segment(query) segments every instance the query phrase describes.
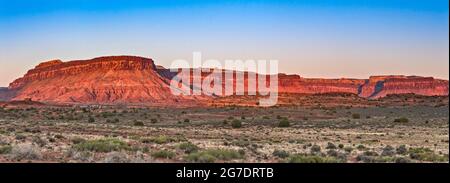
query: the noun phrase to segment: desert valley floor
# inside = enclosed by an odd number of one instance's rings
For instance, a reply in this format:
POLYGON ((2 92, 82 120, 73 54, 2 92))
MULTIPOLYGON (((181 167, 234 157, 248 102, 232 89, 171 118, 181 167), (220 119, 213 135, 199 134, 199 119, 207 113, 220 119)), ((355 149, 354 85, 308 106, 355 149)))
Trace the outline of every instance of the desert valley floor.
POLYGON ((309 104, 265 108, 257 107, 227 106, 180 108, 172 108, 109 106, 55 106, 26 104, 5 104, 0 109, 0 162, 54 162, 58 163, 73 162, 117 162, 121 163, 162 162, 259 162, 330 163, 339 162, 357 163, 365 162, 375 163, 448 162, 449 146, 449 114, 448 97, 395 96, 375 101, 359 102, 359 106, 352 105, 350 101, 340 101, 344 98, 337 96, 315 96, 305 99, 309 104))

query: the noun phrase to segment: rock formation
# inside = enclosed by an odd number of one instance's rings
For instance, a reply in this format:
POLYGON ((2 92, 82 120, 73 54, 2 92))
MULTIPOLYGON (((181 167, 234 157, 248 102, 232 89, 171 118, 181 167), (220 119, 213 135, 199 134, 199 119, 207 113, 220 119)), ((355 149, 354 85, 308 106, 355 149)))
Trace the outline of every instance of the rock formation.
MULTIPOLYGON (((177 73, 160 66, 156 66, 152 59, 132 56, 111 56, 95 58, 90 60, 81 60, 66 62, 59 60, 54 60, 42 63, 30 70, 22 77, 12 82, 8 88, 0 88, 0 100, 29 100, 50 103, 113 104, 126 103, 124 104, 181 105, 199 104, 217 97, 222 97, 221 95, 209 96, 174 96, 170 90, 170 81, 177 73)), ((368 79, 315 79, 303 78, 297 75, 278 74, 279 84, 278 93, 310 94, 341 93, 354 94, 364 98, 376 99, 392 94, 413 94, 429 96, 448 96, 448 91, 449 84, 447 80, 441 80, 430 77, 408 76, 373 76, 368 79)), ((235 75, 232 80, 222 80, 222 86, 227 82, 232 82, 235 86, 238 81, 235 75)), ((244 73, 245 92, 249 90, 247 81, 249 73, 244 73)), ((201 76, 202 80, 210 74, 204 71, 201 76)), ((260 74, 256 77, 265 77, 260 74)), ((200 86, 187 86, 191 88, 200 86)), ((191 77, 191 81, 195 78, 191 77)))
POLYGON ((15 91, 16 95, 11 100, 21 100, 30 99, 34 101, 39 101, 53 103, 100 103, 105 104, 130 103, 141 104, 150 103, 155 104, 159 103, 166 104, 171 104, 176 103, 182 100, 189 100, 189 97, 180 97, 172 95, 169 87, 164 78, 159 75, 152 60, 147 58, 127 56, 114 56, 112 57, 101 57, 90 60, 70 61, 72 62, 51 61, 40 64, 33 69, 27 72, 24 77, 18 79, 11 83, 9 87, 9 91, 15 91))

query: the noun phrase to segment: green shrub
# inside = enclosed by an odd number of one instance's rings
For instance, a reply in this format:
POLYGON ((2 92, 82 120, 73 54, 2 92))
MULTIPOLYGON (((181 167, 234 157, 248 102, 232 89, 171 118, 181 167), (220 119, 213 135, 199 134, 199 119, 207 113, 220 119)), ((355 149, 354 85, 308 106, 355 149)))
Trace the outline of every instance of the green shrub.
POLYGON ((447 162, 448 160, 448 156, 443 156, 435 154, 433 151, 427 148, 410 148, 409 152, 410 154, 410 158, 413 159, 421 161, 434 162, 447 162))
POLYGON ((188 154, 195 152, 197 152, 199 149, 199 147, 194 144, 193 144, 189 142, 185 142, 187 143, 182 143, 178 145, 178 147, 179 149, 184 150, 185 153, 188 154))
POLYGON ((387 146, 383 148, 383 150, 381 154, 383 156, 392 156, 396 154, 396 152, 394 148, 395 147, 393 147, 389 145, 387 145, 387 146))
POLYGON ((409 159, 404 157, 398 157, 394 159, 394 162, 397 163, 409 163, 413 162, 409 159))
POLYGON ((95 118, 91 116, 90 118, 89 116, 88 122, 90 123, 94 123, 95 122, 95 118))
POLYGON ((399 123, 405 123, 409 122, 409 119, 404 117, 400 118, 394 119, 394 122, 399 123))
POLYGON ((290 157, 288 161, 290 163, 342 163, 342 161, 332 157, 324 157, 312 155, 308 156, 308 155, 297 154, 290 157))
POLYGON ((351 153, 353 150, 353 148, 351 147, 344 147, 344 151, 348 153, 351 153))
POLYGON ((141 121, 139 121, 135 120, 133 124, 135 126, 144 126, 144 123, 141 121))
POLYGON ((26 136, 21 134, 17 134, 15 138, 17 140, 25 140, 26 138, 26 136))
POLYGON ((287 151, 281 150, 274 150, 274 152, 272 154, 273 156, 281 158, 286 158, 290 156, 290 155, 287 151))
POLYGON ((197 153, 192 153, 185 157, 185 160, 189 162, 202 163, 214 163, 216 160, 217 159, 213 156, 209 154, 205 153, 201 153, 195 152, 197 153))
POLYGON ((396 161, 396 157, 386 156, 372 156, 362 155, 358 155, 356 158, 356 160, 361 162, 368 163, 389 163, 394 162, 396 161))
POLYGON ((171 159, 175 157, 176 155, 175 153, 170 151, 165 150, 162 150, 154 152, 151 154, 153 156, 151 157, 158 158, 171 159))
POLYGON ((401 145, 397 147, 396 152, 397 154, 404 155, 408 153, 408 149, 407 151, 406 145, 401 145))
POLYGON ((361 144, 357 146, 357 149, 360 150, 365 150, 367 148, 363 145, 361 144))
POLYGON ((285 119, 283 119, 279 122, 278 127, 283 128, 290 127, 290 123, 289 120, 285 119))
POLYGON ((127 143, 118 139, 98 139, 96 140, 92 140, 84 141, 80 143, 73 146, 74 149, 81 151, 86 151, 103 152, 107 152, 124 150, 129 149, 129 147, 127 143))
POLYGON ((72 143, 74 144, 78 144, 82 143, 86 141, 85 139, 78 137, 76 137, 72 139, 72 143))
POLYGON ((59 139, 65 139, 65 137, 64 136, 60 134, 56 134, 55 136, 54 134, 54 138, 59 139))
POLYGON ((12 146, 8 145, 4 145, 6 146, 0 146, 0 154, 7 154, 11 152, 12 148, 12 146))
POLYGON ((186 139, 179 137, 170 137, 163 135, 159 135, 161 136, 146 138, 142 138, 141 141, 143 143, 149 143, 164 144, 174 142, 184 141, 186 139))
POLYGON ((336 145, 330 142, 328 142, 326 148, 327 149, 336 149, 337 148, 336 145))
POLYGON ((367 151, 363 152, 363 155, 368 156, 376 156, 380 155, 376 152, 372 151, 367 151))
POLYGON ((185 159, 190 162, 206 163, 210 163, 213 162, 218 159, 219 160, 227 161, 235 159, 242 159, 243 155, 240 153, 234 150, 218 149, 210 149, 201 152, 197 152, 189 154, 185 159))
POLYGON ((317 145, 313 145, 310 150, 312 154, 320 153, 321 151, 321 147, 317 145))
POLYGON ((231 124, 232 126, 232 128, 241 128, 242 126, 242 125, 241 121, 237 120, 233 120, 231 124))
POLYGON ((353 113, 355 114, 352 114, 352 118, 355 119, 360 119, 361 117, 361 115, 357 113, 353 113))

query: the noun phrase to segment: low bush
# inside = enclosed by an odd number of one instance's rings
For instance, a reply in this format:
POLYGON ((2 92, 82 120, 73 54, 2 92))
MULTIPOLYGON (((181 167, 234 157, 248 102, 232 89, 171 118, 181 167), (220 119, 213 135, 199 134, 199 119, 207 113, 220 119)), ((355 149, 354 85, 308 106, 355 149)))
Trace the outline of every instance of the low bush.
POLYGON ((449 156, 443 156, 435 154, 433 151, 427 148, 410 148, 409 153, 410 158, 415 160, 431 162, 447 162, 449 158, 447 157, 449 156))
POLYGON ((291 127, 290 126, 290 121, 286 119, 283 119, 278 123, 278 127, 283 128, 291 127))
POLYGON ((185 142, 187 143, 182 143, 178 145, 178 148, 182 150, 184 150, 185 153, 188 154, 195 152, 197 152, 200 148, 194 144, 193 144, 189 142, 185 142))
POLYGON ((288 161, 290 163, 342 163, 342 161, 338 159, 331 157, 324 157, 313 155, 306 155, 298 154, 290 157, 288 161))
POLYGON ((326 148, 327 149, 336 149, 337 148, 336 145, 330 142, 328 142, 326 148))
POLYGON ((312 154, 316 154, 321 152, 321 147, 317 145, 313 145, 310 150, 312 154))
POLYGON ((394 118, 394 122, 399 123, 405 123, 409 122, 409 119, 404 117, 399 118, 395 119, 394 118))
POLYGON ((11 152, 12 148, 12 146, 8 145, 4 145, 6 146, 0 146, 0 154, 9 154, 11 152))
POLYGON ((232 128, 241 128, 242 126, 242 125, 241 121, 237 120, 233 120, 231 124, 232 126, 232 128))
POLYGON ((216 160, 220 160, 227 161, 235 159, 242 159, 243 155, 240 153, 234 150, 220 149, 210 149, 204 151, 192 153, 188 155, 185 159, 190 162, 206 163, 210 163, 215 161, 216 160))
POLYGON ((286 158, 290 156, 290 155, 287 151, 281 150, 274 150, 274 152, 272 154, 273 156, 281 158, 286 158))
POLYGON ((152 155, 152 157, 156 158, 171 159, 175 157, 177 155, 174 152, 166 150, 161 150, 159 151, 154 152, 150 155, 152 155))
POLYGON ((408 148, 407 150, 406 145, 401 145, 397 147, 396 152, 397 154, 404 155, 408 153, 408 148))
POLYGON ((352 118, 355 119, 360 119, 361 117, 361 115, 357 113, 353 113, 355 114, 352 114, 352 118))
POLYGON ((141 121, 139 121, 135 120, 133 124, 135 126, 144 126, 144 123, 141 121))
POLYGON ((13 146, 10 153, 11 154, 13 159, 17 160, 21 160, 25 159, 28 160, 38 160, 42 157, 41 152, 39 148, 33 145, 29 144, 18 144, 20 145, 13 146))
POLYGON ((130 148, 128 144, 125 142, 118 139, 99 139, 97 140, 92 140, 84 141, 74 145, 73 148, 79 151, 85 151, 104 152, 110 152, 115 151, 126 150, 130 148))
POLYGON ((149 143, 164 144, 168 143, 175 142, 185 141, 185 139, 181 137, 171 137, 163 135, 159 135, 161 136, 146 138, 142 138, 141 141, 143 143, 149 143))

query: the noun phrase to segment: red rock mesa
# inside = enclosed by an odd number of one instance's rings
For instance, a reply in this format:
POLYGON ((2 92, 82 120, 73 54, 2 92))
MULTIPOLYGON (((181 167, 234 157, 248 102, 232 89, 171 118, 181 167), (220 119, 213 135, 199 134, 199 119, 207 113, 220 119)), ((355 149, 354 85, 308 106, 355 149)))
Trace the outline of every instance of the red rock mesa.
MULTIPOLYGON (((221 96, 173 96, 170 89, 170 79, 177 74, 160 66, 156 66, 152 59, 132 56, 109 56, 96 58, 89 60, 81 60, 65 62, 58 60, 43 62, 27 72, 22 78, 17 79, 10 84, 8 88, 0 88, 0 100, 28 100, 51 103, 105 104, 122 104, 174 105, 183 105, 200 104, 221 96)), ((430 77, 410 76, 373 76, 368 79, 315 79, 303 78, 297 75, 279 74, 279 93, 311 94, 328 93, 347 93, 356 94, 364 98, 376 99, 392 94, 413 94, 429 96, 448 96, 449 80, 441 80, 430 77)), ((246 82, 244 90, 248 90, 246 82)), ((202 78, 209 74, 203 73, 202 78)), ((236 85, 235 77, 232 82, 236 85)), ((244 80, 247 81, 247 75, 244 80)))

